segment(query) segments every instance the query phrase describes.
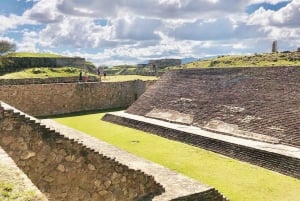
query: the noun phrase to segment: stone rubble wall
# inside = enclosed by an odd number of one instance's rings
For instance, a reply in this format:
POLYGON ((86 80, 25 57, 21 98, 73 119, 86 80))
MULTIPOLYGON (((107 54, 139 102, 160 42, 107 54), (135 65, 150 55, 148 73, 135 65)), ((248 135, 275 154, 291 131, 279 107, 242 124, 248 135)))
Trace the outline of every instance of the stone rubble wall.
POLYGON ((98 200, 109 201, 119 200, 126 201, 151 200, 156 195, 161 194, 164 190, 162 186, 154 181, 153 177, 149 176, 138 170, 133 170, 119 163, 113 159, 105 156, 85 146, 79 142, 67 138, 59 133, 40 124, 38 120, 24 114, 12 108, 4 108, 2 103, 0 107, 0 145, 32 181, 50 200, 63 201, 68 200, 77 201, 81 200, 98 201, 98 200))
POLYGON ((139 80, 133 80, 135 81, 119 82, 89 82, 63 83, 41 84, 15 85, 0 85, 0 99, 8 104, 20 109, 24 112, 33 116, 45 116, 92 110, 118 108, 125 108, 132 104, 153 82, 146 82, 139 80))

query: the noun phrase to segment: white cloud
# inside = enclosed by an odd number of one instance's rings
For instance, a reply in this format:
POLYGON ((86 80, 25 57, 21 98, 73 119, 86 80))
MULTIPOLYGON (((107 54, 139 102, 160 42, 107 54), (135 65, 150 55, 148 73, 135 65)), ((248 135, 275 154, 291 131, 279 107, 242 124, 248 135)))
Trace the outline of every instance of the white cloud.
POLYGON ((61 22, 57 23, 48 24, 45 29, 40 32, 40 42, 43 47, 50 46, 62 46, 80 48, 89 48, 87 47, 93 48, 101 46, 101 41, 110 40, 111 35, 112 31, 110 26, 104 27, 99 25, 95 25, 93 20, 89 19, 72 17, 74 18, 64 18, 61 22))
POLYGON ((36 43, 38 36, 39 35, 35 32, 31 31, 27 32, 24 32, 22 41, 18 43, 17 44, 17 51, 24 52, 38 52, 38 48, 36 47, 37 43, 36 43))
POLYGON ((32 8, 24 12, 23 17, 33 20, 39 23, 52 23, 56 22, 61 21, 63 16, 57 10, 56 6, 57 4, 60 0, 53 0, 49 1, 45 0, 39 0, 32 8))
POLYGON ((19 16, 12 14, 8 16, 6 16, 0 15, 0 33, 10 29, 14 29, 18 27, 19 25, 30 24, 34 24, 34 22, 25 18, 25 19, 20 16, 19 16))
POLYGON ((236 52, 245 53, 269 51, 271 42, 275 39, 285 41, 283 48, 294 48, 300 40, 299 20, 300 16, 300 0, 294 0, 286 6, 277 11, 267 10, 261 8, 250 15, 245 12, 248 5, 255 3, 266 3, 277 4, 283 0, 245 0, 241 1, 231 0, 137 0, 120 0, 116 1, 106 0, 87 0, 83 1, 75 0, 26 0, 35 2, 33 7, 24 12, 22 16, 13 15, 5 16, 0 16, 0 32, 4 33, 8 30, 18 30, 19 25, 41 25, 40 30, 32 31, 28 30, 24 32, 23 39, 19 40, 18 48, 24 50, 39 51, 41 46, 43 51, 51 51, 55 49, 66 50, 59 53, 71 54, 82 56, 99 64, 125 63, 131 63, 149 60, 154 58, 173 57, 199 57, 209 55, 223 54, 236 52), (104 24, 98 23, 100 20, 104 24), (289 42, 290 39, 295 43, 289 42))
POLYGON ((115 23, 115 36, 117 39, 121 39, 142 40, 140 41, 147 40, 157 40, 160 38, 159 37, 156 33, 155 34, 156 30, 160 29, 161 24, 161 20, 145 18, 141 18, 131 17, 128 16, 121 19, 116 20, 115 23))
POLYGON ((273 15, 272 15, 270 20, 270 24, 277 26, 292 27, 299 27, 300 25, 300 1, 297 1, 295 0, 289 4, 285 7, 281 9, 277 12, 273 12, 273 15))

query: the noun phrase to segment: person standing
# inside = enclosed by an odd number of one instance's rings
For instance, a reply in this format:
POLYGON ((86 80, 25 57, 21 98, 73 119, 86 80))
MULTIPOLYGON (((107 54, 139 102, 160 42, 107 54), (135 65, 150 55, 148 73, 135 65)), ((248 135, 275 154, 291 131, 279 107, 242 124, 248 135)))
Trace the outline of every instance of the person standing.
POLYGON ((82 81, 82 70, 80 70, 79 77, 79 81, 82 81))
POLYGON ((100 67, 98 67, 97 72, 98 76, 101 82, 101 74, 100 67))

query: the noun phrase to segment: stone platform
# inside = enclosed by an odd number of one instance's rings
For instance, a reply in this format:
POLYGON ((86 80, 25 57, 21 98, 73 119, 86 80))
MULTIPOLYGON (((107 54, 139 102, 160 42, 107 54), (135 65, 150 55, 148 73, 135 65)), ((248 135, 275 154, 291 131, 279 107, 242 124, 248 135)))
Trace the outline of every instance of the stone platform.
POLYGON ((275 171, 300 179, 300 148, 286 145, 259 141, 251 139, 241 138, 234 136, 225 135, 204 130, 198 127, 173 123, 137 115, 130 114, 122 111, 120 112, 114 112, 106 114, 103 118, 103 120, 119 124, 153 133, 166 138, 183 142, 218 153, 244 161, 275 171))

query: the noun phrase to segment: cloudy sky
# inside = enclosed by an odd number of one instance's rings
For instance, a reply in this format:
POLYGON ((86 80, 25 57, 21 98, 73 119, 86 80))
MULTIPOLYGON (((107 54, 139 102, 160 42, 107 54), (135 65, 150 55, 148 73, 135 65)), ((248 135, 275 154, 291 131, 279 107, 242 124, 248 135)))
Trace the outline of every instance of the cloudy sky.
POLYGON ((167 58, 186 58, 190 57, 199 58, 216 55, 235 54, 251 54, 271 51, 271 42, 277 39, 279 51, 289 50, 293 51, 300 47, 300 0, 0 0, 0 39, 12 41, 17 45, 17 51, 42 52, 48 52, 61 54, 69 56, 80 56, 99 65, 133 64, 146 62, 150 59, 167 58))

